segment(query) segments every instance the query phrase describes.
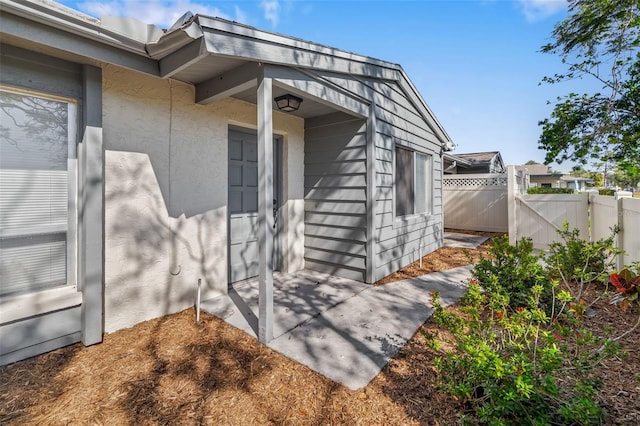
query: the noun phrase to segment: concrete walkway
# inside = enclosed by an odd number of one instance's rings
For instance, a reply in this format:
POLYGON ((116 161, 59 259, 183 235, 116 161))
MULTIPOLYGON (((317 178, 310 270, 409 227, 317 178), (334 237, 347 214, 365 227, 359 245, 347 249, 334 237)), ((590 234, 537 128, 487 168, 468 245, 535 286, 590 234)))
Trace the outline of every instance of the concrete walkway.
POLYGON ((449 232, 445 232, 444 235, 443 247, 452 247, 467 248, 472 249, 476 248, 491 237, 449 232))
MULTIPOLYGON (((471 265, 375 287, 358 282, 312 271, 303 270, 293 274, 274 273, 274 339, 268 344, 271 348, 354 390, 367 385, 415 333, 418 327, 431 315, 430 292, 435 290, 440 292, 443 305, 454 303, 465 291, 465 284, 471 276, 471 265)), ((228 295, 202 302, 202 309, 222 318, 228 323, 254 336, 257 330, 258 290, 257 280, 251 280, 232 287, 228 295)))

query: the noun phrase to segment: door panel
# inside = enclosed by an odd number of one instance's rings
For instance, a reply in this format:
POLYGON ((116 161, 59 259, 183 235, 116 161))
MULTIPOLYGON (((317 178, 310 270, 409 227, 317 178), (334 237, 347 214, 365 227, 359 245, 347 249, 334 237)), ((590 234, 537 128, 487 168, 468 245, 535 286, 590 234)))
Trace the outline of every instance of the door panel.
MULTIPOLYGON (((257 138, 255 134, 229 130, 229 182, 228 189, 229 211, 229 250, 228 254, 229 262, 229 283, 235 282, 254 277, 258 274, 258 244, 257 240, 258 208, 258 169, 257 138)), ((274 136, 274 199, 276 199, 276 209, 280 204, 280 141, 274 136)), ((280 248, 279 241, 279 230, 282 224, 278 223, 276 227, 276 237, 274 243, 274 269, 278 269, 280 248)))

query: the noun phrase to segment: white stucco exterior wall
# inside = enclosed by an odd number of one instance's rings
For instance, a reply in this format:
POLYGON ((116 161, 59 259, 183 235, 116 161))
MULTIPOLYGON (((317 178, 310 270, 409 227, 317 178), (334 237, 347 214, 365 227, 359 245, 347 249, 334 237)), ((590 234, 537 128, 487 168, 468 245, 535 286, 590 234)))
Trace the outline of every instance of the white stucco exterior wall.
MULTIPOLYGON (((230 98, 204 106, 195 104, 193 87, 180 82, 156 78, 107 64, 103 69, 103 121, 105 152, 105 331, 110 332, 192 306, 198 279, 202 279, 203 300, 227 292, 227 139, 229 124, 256 129, 256 105, 230 98)), ((304 267, 304 120, 290 115, 274 112, 274 132, 283 135, 285 143, 284 185, 285 207, 285 270, 293 271, 304 267)))

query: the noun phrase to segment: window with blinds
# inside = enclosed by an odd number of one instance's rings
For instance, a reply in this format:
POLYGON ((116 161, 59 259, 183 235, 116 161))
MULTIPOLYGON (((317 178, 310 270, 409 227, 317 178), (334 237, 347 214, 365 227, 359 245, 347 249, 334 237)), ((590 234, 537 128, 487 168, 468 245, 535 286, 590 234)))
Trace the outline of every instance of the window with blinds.
POLYGON ((0 296, 29 292, 65 285, 75 284, 75 238, 76 120, 76 104, 74 100, 65 99, 0 87, 0 296))

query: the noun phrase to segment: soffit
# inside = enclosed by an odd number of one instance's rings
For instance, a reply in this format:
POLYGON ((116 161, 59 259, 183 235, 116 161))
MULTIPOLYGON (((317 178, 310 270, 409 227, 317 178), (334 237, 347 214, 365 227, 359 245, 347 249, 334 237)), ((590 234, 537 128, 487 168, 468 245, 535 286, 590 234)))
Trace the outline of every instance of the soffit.
MULTIPOLYGON (((303 118, 310 118, 325 115, 336 112, 336 109, 332 108, 331 107, 317 102, 303 95, 297 94, 295 95, 302 97, 303 101, 298 111, 288 113, 288 114, 303 118)), ((257 92, 255 87, 239 93, 231 97, 255 104, 257 102, 257 92)), ((290 92, 275 85, 273 87, 273 98, 290 92)), ((274 101, 272 105, 273 110, 278 110, 274 101)))

